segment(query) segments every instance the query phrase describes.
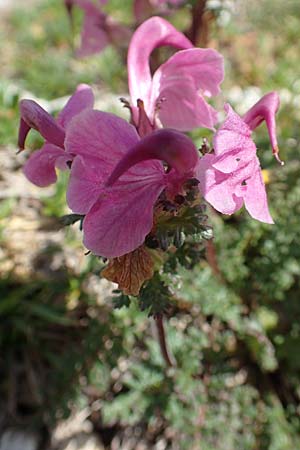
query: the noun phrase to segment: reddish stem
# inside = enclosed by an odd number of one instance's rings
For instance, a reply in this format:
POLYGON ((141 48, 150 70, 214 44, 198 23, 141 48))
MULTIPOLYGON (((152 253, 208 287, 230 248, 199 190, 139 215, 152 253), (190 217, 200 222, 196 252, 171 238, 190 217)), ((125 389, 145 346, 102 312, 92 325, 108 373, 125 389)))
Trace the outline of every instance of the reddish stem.
POLYGON ((157 330, 159 343, 161 351, 162 356, 165 362, 167 367, 173 367, 176 365, 174 357, 170 354, 167 344, 165 331, 163 319, 163 315, 159 313, 154 316, 154 317, 157 330))
POLYGON ((224 283, 224 281, 223 276, 219 267, 216 249, 213 240, 208 240, 206 246, 206 258, 208 263, 211 268, 213 273, 218 280, 224 283))
MULTIPOLYGON (((206 6, 207 0, 198 0, 193 6, 191 11, 192 21, 191 26, 187 34, 193 45, 197 46, 199 40, 200 34, 203 30, 202 29, 204 22, 203 18, 206 6)), ((203 46, 206 46, 206 41, 203 46)), ((207 35, 206 37, 205 41, 206 39, 207 41, 207 35)))

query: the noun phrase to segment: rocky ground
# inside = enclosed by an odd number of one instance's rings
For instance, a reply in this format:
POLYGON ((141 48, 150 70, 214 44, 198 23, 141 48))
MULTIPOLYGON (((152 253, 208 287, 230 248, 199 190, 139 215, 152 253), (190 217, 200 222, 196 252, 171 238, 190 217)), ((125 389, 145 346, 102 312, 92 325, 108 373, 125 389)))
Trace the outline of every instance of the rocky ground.
MULTIPOLYGON (((16 147, 3 147, 0 142, 0 204, 10 209, 8 214, 1 221, 2 240, 3 244, 0 248, 0 277, 5 277, 13 273, 16 278, 25 280, 33 275, 43 277, 63 266, 71 269, 80 268, 84 259, 83 249, 74 250, 66 250, 56 253, 56 257, 50 262, 42 257, 43 249, 54 245, 62 248, 65 237, 65 230, 60 227, 57 220, 43 215, 41 197, 53 195, 53 188, 41 190, 36 188, 27 181, 22 172, 22 166, 25 159, 25 154, 16 155, 16 147)), ((46 439, 43 433, 28 431, 28 428, 8 428, 3 431, 0 437, 0 450, 37 450, 43 448, 50 448, 54 450, 100 450, 104 448, 99 438, 93 431, 92 423, 88 421, 86 411, 82 410, 67 420, 58 424, 51 437, 46 439)), ((11 9, 24 4, 23 0, 0 0, 0 25, 11 9)), ((94 293, 103 297, 103 289, 94 283, 94 293)), ((34 1, 26 2, 26 6, 32 6, 34 1)), ((3 412, 0 412, 0 423, 3 412)))
MULTIPOLYGON (((3 230, 4 244, 0 249, 0 276, 4 277, 12 273, 19 279, 27 280, 33 277, 47 277, 54 273, 62 267, 74 270, 81 267, 85 257, 82 249, 69 249, 63 245, 65 237, 65 231, 57 226, 57 220, 41 216, 41 195, 40 190, 36 188, 25 179, 21 168, 24 155, 16 155, 16 148, 0 148, 0 201, 11 201, 11 210, 9 216, 0 222, 3 230), (50 262, 46 252, 43 257, 43 250, 50 246, 57 246, 64 250, 56 253, 55 257, 50 262)), ((86 411, 81 411, 69 420, 59 424, 51 437, 51 450, 100 450, 104 448, 99 439, 94 433, 92 424, 87 420, 86 411)), ((9 428, 2 435, 0 439, 0 450, 38 450, 43 436, 38 433, 30 432, 25 429, 15 429, 9 428)), ((91 283, 94 295, 104 296, 103 288, 99 284, 91 283)), ((50 196, 53 192, 53 188, 43 190, 42 196, 50 196)))

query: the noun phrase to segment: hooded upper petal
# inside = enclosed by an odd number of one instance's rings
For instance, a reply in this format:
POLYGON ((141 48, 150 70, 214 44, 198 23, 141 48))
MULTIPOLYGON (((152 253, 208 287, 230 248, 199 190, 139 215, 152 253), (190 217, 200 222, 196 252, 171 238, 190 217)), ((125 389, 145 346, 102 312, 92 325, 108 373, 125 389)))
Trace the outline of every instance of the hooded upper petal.
POLYGON ((269 135, 273 153, 278 161, 283 164, 278 155, 279 151, 276 134, 276 124, 275 117, 280 105, 280 100, 277 92, 270 92, 262 97, 243 117, 243 121, 248 125, 251 130, 253 130, 258 126, 265 120, 267 127, 269 135))
POLYGON ((146 112, 151 122, 154 123, 156 112, 163 126, 172 127, 182 131, 187 131, 200 126, 212 128, 217 120, 217 113, 211 106, 207 104, 203 97, 215 95, 220 92, 220 85, 224 78, 223 59, 218 52, 212 49, 196 49, 188 39, 165 20, 157 17, 153 17, 142 24, 133 35, 128 52, 128 65, 129 87, 131 96, 133 119, 137 125, 138 119, 138 111, 135 105, 139 99, 143 100, 146 112), (160 66, 152 78, 149 61, 150 55, 153 49, 163 45, 169 45, 182 50, 173 55, 168 61, 160 66))
POLYGON ((19 133, 19 139, 18 143, 20 148, 23 149, 24 147, 26 137, 30 129, 32 128, 36 130, 50 143, 59 147, 64 148, 64 143, 65 133, 63 127, 58 124, 53 117, 38 104, 34 101, 25 99, 20 101, 20 113, 21 115, 19 133))
POLYGON ((151 91, 152 78, 151 74, 149 61, 150 55, 155 48, 166 45, 181 49, 193 48, 192 43, 180 32, 175 29, 169 22, 159 17, 152 17, 139 26, 133 35, 129 46, 128 55, 128 77, 130 94, 133 106, 136 106, 137 100, 140 99, 144 100, 146 112, 148 113, 151 91))
MULTIPOLYGON (((126 172, 130 173, 133 167, 137 165, 137 168, 142 167, 139 163, 143 162, 143 166, 147 160, 158 160, 166 162, 171 170, 171 167, 180 179, 193 173, 198 162, 199 156, 198 152, 192 140, 183 134, 175 130, 160 129, 146 136, 142 139, 123 156, 116 166, 106 182, 106 186, 111 186, 126 172)), ((158 172, 164 173, 161 165, 158 172)))

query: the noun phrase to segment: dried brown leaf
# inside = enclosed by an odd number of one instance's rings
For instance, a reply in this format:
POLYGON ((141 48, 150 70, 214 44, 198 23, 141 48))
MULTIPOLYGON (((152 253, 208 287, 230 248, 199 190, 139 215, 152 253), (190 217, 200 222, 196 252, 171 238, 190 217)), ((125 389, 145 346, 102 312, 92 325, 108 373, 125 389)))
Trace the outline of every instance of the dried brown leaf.
POLYGON ((110 260, 109 264, 102 272, 102 276, 108 280, 117 283, 120 290, 122 290, 124 294, 137 296, 144 282, 152 278, 154 271, 154 262, 148 250, 143 246, 142 246, 132 252, 117 258, 110 260))

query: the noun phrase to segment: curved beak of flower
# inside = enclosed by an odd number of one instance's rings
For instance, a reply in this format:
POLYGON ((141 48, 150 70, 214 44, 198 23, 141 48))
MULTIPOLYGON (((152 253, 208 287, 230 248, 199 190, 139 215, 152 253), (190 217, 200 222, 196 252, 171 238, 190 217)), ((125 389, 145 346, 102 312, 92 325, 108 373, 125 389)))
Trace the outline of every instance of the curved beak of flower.
POLYGON ((109 177, 106 183, 107 187, 111 186, 117 181, 120 176, 133 166, 140 162, 153 159, 160 160, 166 162, 168 166, 176 171, 181 175, 190 173, 195 167, 198 161, 199 157, 197 150, 190 138, 177 131, 168 129, 160 129, 146 136, 142 139, 132 148, 128 152, 118 163, 109 177))
POLYGON ((135 31, 131 39, 128 50, 128 61, 127 59, 129 90, 132 104, 135 105, 138 99, 142 99, 145 103, 145 108, 148 114, 151 93, 152 77, 150 67, 150 56, 153 50, 162 46, 170 46, 179 49, 184 49, 193 48, 193 44, 189 40, 184 34, 176 30, 176 28, 163 18, 154 16, 142 23, 135 31))
POLYGON ((275 116, 278 110, 280 104, 279 95, 275 92, 270 92, 262 97, 243 117, 243 121, 253 130, 257 127, 265 120, 267 127, 269 135, 273 153, 278 162, 282 165, 285 163, 279 159, 279 150, 276 135, 276 127, 275 116))
POLYGON ((57 124, 53 117, 33 100, 22 100, 20 103, 20 110, 21 116, 19 129, 18 144, 20 151, 24 149, 25 142, 27 135, 31 128, 36 130, 49 142, 59 147, 64 148, 65 130, 57 124))

